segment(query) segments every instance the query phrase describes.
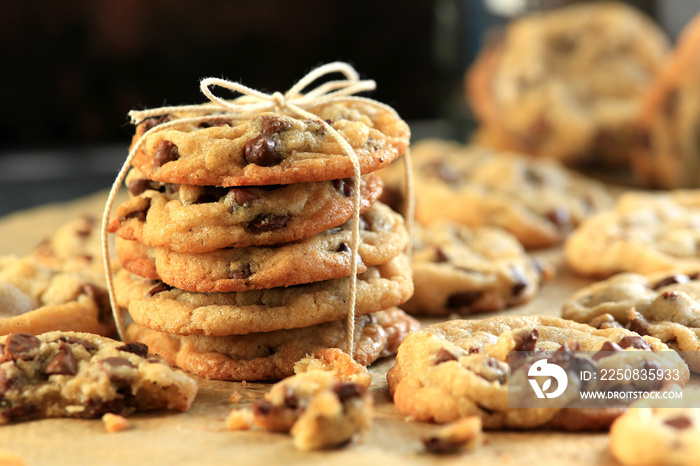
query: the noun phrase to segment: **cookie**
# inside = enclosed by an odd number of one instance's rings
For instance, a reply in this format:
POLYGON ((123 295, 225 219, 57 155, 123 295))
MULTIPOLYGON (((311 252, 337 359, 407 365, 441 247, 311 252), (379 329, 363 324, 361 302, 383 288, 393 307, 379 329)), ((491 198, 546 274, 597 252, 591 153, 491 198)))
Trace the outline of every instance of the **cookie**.
POLYGON ((105 289, 91 282, 83 276, 69 272, 63 272, 49 269, 32 257, 2 256, 0 260, 0 335, 16 332, 42 333, 57 330, 87 332, 111 337, 115 330, 108 294, 105 289))
MULTIPOLYGON (((161 280, 167 284, 183 290, 202 292, 227 292, 288 286, 349 276, 351 271, 351 259, 350 248, 352 232, 352 219, 342 225, 294 242, 266 247, 231 248, 196 254, 179 253, 163 248, 149 247, 137 242, 116 238, 116 254, 125 269, 144 278, 161 280)), ((402 217, 381 203, 377 203, 362 216, 363 222, 361 226, 358 271, 363 272, 367 267, 385 263, 403 252, 409 240, 402 217)))
POLYGON ((603 281, 594 283, 577 291, 562 305, 562 317, 598 327, 608 327, 615 326, 626 327, 642 335, 649 335, 658 339, 666 344, 671 348, 679 351, 691 370, 700 373, 700 352, 700 317, 697 312, 700 307, 700 270, 661 272, 646 276, 632 273, 617 274, 603 281))
MULTIPOLYGON (((82 215, 63 224, 48 238, 41 242, 30 254, 34 259, 49 269, 73 273, 81 275, 91 282, 105 287, 105 273, 102 258, 100 227, 96 219, 90 215, 82 215)), ((118 269, 118 264, 113 263, 115 273, 118 269)))
MULTIPOLYGON (((109 231, 124 239, 135 240, 151 246, 164 247, 177 252, 201 253, 228 247, 241 247, 266 245, 297 240, 340 225, 353 217, 353 180, 339 180, 269 187, 219 188, 184 185, 176 186, 144 183, 142 178, 130 178, 129 186, 134 197, 117 207, 115 217, 110 223, 109 231)), ((382 181, 373 174, 362 178, 360 186, 362 197, 360 212, 366 212, 382 192, 382 181)))
MULTIPOLYGON (((339 447, 348 443, 356 436, 364 434, 370 429, 374 412, 373 407, 373 398, 368 389, 369 379, 366 385, 348 380, 336 370, 329 370, 321 369, 304 370, 275 384, 265 396, 264 400, 254 402, 251 409, 234 409, 227 419, 227 427, 231 430, 240 430, 256 427, 276 432, 290 432, 296 448, 302 451, 309 451, 339 447)), ((347 355, 341 353, 335 356, 343 360, 345 368, 354 365, 357 371, 364 370, 362 366, 353 363, 347 355)))
MULTIPOLYGON (((556 162, 532 159, 521 155, 496 151, 478 146, 440 140, 423 140, 412 146, 415 199, 415 219, 427 225, 442 219, 469 226, 489 225, 502 227, 510 232, 528 249, 557 245, 587 216, 609 205, 610 198, 603 185, 564 168, 556 162)), ((382 170, 381 174, 385 182, 385 201, 401 211, 400 200, 403 189, 403 172, 401 164, 394 164, 387 170, 382 170)))
MULTIPOLYGON (((342 319, 308 327, 232 336, 205 336, 201 335, 181 336, 159 332, 134 324, 127 328, 127 340, 146 343, 152 351, 162 357, 170 364, 205 378, 224 380, 278 380, 294 374, 294 364, 305 356, 321 349, 344 347, 347 340, 346 332, 347 324, 342 319)), ((419 328, 418 322, 396 307, 389 310, 358 317, 355 326, 354 360, 365 367, 378 358, 394 353, 407 333, 419 328), (389 334, 394 337, 390 341, 389 334)))
MULTIPOLYGON (((352 160, 322 123, 326 121, 346 140, 356 153, 362 174, 370 173, 388 164, 404 153, 409 142, 410 132, 408 125, 389 109, 362 102, 347 102, 325 104, 308 110, 319 118, 310 120, 277 113, 262 113, 246 121, 217 120, 195 125, 188 123, 149 133, 133 159, 133 165, 137 167, 151 180, 180 184, 212 186, 249 186, 324 181, 350 177, 354 174, 352 160)), ((163 117, 147 119, 137 126, 134 143, 148 130, 166 121, 170 123, 192 116, 185 113, 173 113, 163 117)))
POLYGON ((632 272, 646 274, 678 268, 700 267, 700 257, 697 244, 700 240, 700 191, 688 190, 649 193, 639 192, 628 192, 622 195, 612 209, 595 215, 585 220, 567 240, 565 246, 565 255, 568 265, 576 272, 582 275, 604 277, 620 272, 632 272))
POLYGON ((464 314, 496 311, 528 302, 538 293, 540 286, 551 279, 555 272, 554 267, 527 254, 516 238, 503 229, 485 226, 472 228, 448 222, 439 222, 427 227, 416 225, 414 232, 412 266, 415 290, 411 299, 401 307, 412 314, 446 316, 453 313, 464 314))
POLYGON ((683 391, 683 400, 672 400, 673 406, 659 406, 659 400, 655 400, 655 406, 651 407, 649 401, 641 400, 632 404, 630 409, 613 423, 610 430, 610 448, 615 459, 625 466, 655 466, 660 465, 697 466, 700 456, 700 412, 697 408, 700 401, 700 396, 697 390, 688 389, 683 391))
POLYGON ((662 67, 670 43, 661 28, 650 19, 634 8, 619 2, 586 2, 524 16, 509 23, 500 38, 486 46, 466 75, 465 86, 469 103, 479 123, 489 134, 488 139, 493 142, 499 137, 504 141, 498 148, 514 149, 538 156, 557 159, 568 165, 578 165, 583 163, 626 164, 636 136, 636 120, 644 93, 662 67))
MULTIPOLYGON (((161 282, 154 282, 134 276, 122 269, 115 277, 115 288, 117 301, 120 306, 127 309, 135 322, 151 329, 178 335, 203 335, 224 336, 305 327, 346 317, 348 311, 347 280, 343 278, 288 287, 225 293, 203 293, 189 292, 170 287, 161 282)), ((374 267, 369 267, 367 271, 358 275, 356 301, 356 315, 358 316, 400 305, 410 297, 413 287, 408 260, 405 255, 400 255, 387 263, 374 267)))
POLYGON ((646 185, 661 188, 691 188, 700 187, 700 147, 697 136, 700 125, 700 108, 697 103, 700 96, 700 15, 697 15, 684 29, 663 68, 645 95, 640 111, 639 122, 640 136, 639 143, 632 155, 632 167, 638 179, 646 185))
POLYGON ((92 334, 68 332, 50 332, 34 336, 29 333, 13 333, 0 338, 0 373, 3 382, 0 386, 0 423, 34 418, 57 417, 92 418, 108 413, 126 415, 136 410, 172 409, 186 412, 197 393, 197 383, 190 377, 173 369, 161 360, 147 356, 148 348, 141 344, 127 344, 92 334))
MULTIPOLYGON (((578 366, 572 363, 578 356, 572 354, 571 349, 595 352, 612 348, 634 350, 639 347, 646 351, 668 351, 667 345, 652 337, 641 337, 631 331, 619 328, 600 330, 581 324, 551 316, 499 316, 481 320, 454 320, 432 325, 408 335, 399 348, 395 364, 387 374, 390 393, 399 412, 418 421, 451 422, 464 417, 479 416, 485 429, 546 427, 568 430, 587 430, 607 428, 623 408, 580 409, 557 406, 542 408, 508 408, 508 365, 506 361, 509 351, 560 350, 560 358, 571 363, 571 370, 576 371, 578 366)), ((690 375, 681 360, 674 361, 683 385, 690 375)))

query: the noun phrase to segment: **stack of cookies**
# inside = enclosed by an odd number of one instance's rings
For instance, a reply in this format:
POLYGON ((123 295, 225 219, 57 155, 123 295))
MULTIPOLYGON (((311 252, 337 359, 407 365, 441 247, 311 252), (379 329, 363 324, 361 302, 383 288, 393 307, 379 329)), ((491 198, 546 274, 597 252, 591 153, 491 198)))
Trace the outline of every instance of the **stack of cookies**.
POLYGON ((143 342, 172 364, 204 377, 227 380, 271 380, 290 376, 297 360, 320 349, 345 346, 347 335, 346 317, 350 311, 349 280, 352 267, 352 237, 355 190, 360 190, 360 241, 357 268, 354 344, 354 359, 365 366, 381 356, 394 352, 405 334, 418 324, 396 307, 411 297, 413 287, 407 254, 408 235, 402 217, 378 201, 383 181, 373 172, 404 154, 410 138, 408 126, 389 108, 366 101, 348 100, 307 109, 315 118, 300 118, 288 111, 263 112, 244 119, 213 109, 205 118, 193 119, 201 114, 180 110, 145 119, 137 125, 133 143, 137 145, 126 181, 131 198, 118 207, 108 229, 116 234, 116 250, 123 269, 113 278, 117 304, 128 311, 133 321, 126 330, 126 339, 143 342), (361 180, 353 178, 353 162, 327 125, 331 126, 355 151, 362 174, 361 180))

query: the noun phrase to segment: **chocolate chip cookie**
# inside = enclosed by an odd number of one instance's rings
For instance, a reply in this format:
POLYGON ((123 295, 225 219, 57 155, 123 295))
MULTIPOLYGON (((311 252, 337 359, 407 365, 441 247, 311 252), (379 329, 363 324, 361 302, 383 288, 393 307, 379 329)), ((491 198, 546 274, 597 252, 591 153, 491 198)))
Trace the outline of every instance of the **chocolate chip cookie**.
POLYGON ((700 130, 700 109, 697 104, 700 94, 700 20, 699 14, 685 28, 661 71, 646 93, 640 113, 640 136, 638 145, 632 155, 632 166, 638 178, 648 186, 663 188, 691 188, 700 187, 700 146, 697 135, 700 130))
MULTIPOLYGON (((134 197, 119 206, 110 224, 110 231, 125 239, 138 241, 151 246, 164 247, 177 252, 200 253, 227 247, 240 247, 266 245, 297 240, 340 225, 352 218, 354 209, 353 200, 354 182, 350 179, 267 187, 223 188, 152 183, 136 172, 127 179, 129 189, 134 197)), ((382 182, 376 175, 367 175, 360 183, 362 198, 360 212, 366 212, 382 192, 382 182)))
MULTIPOLYGON (((611 199, 602 184, 584 177, 552 161, 536 160, 512 153, 500 152, 474 145, 465 146, 454 142, 439 140, 423 140, 412 146, 413 171, 415 175, 415 219, 427 225, 439 220, 448 220, 469 226, 489 225, 502 227, 512 233, 527 248, 547 247, 560 243, 585 217, 609 205, 611 199)), ((402 164, 395 164, 381 172, 386 187, 384 197, 388 204, 400 210, 403 176, 402 164)))
MULTIPOLYGON (((205 335, 224 336, 305 327, 346 317, 348 311, 347 280, 343 278, 288 287, 225 293, 203 293, 189 292, 173 288, 159 281, 152 281, 134 276, 123 269, 115 277, 115 288, 118 305, 127 309, 136 323, 154 330, 179 335, 205 335)), ((357 316, 379 311, 400 305, 409 298, 413 291, 409 262, 405 255, 400 255, 387 263, 373 267, 358 275, 356 309, 357 316)))
MULTIPOLYGON (((347 101, 322 105, 309 111, 319 118, 310 120, 276 113, 262 113, 247 121, 218 120, 196 125, 186 123, 148 134, 133 162, 149 179, 169 183, 210 186, 249 186, 299 183, 341 179, 353 176, 352 160, 321 122, 326 121, 346 140, 356 153, 363 175, 385 166, 404 153, 409 142, 410 132, 408 125, 393 112, 367 103, 347 101)), ((146 119, 137 126, 134 143, 148 130, 166 121, 170 123, 193 115, 173 113, 159 118, 146 119)))
POLYGON ((186 412, 197 393, 197 383, 184 373, 174 370, 161 360, 148 356, 148 347, 138 343, 127 344, 92 334, 67 332, 50 332, 45 334, 15 333, 0 337, 0 399, 0 424, 15 420, 52 417, 94 418, 110 412, 125 415, 137 410, 172 409, 186 412))
MULTIPOLYGON (((134 324, 130 325, 127 331, 127 340, 142 342, 172 365, 209 379, 232 380, 278 380, 293 374, 295 363, 304 357, 321 349, 343 347, 347 340, 346 333, 347 325, 344 319, 302 328, 229 336, 205 336, 201 335, 181 336, 159 332, 134 324)), ((365 367, 378 358, 394 354, 406 334, 419 328, 419 323, 398 308, 386 310, 358 317, 355 326, 354 360, 365 367)))
POLYGON ((485 48, 466 76, 466 91, 471 108, 488 135, 487 140, 497 143, 499 147, 557 159, 569 165, 591 162, 607 164, 626 163, 636 135, 635 125, 643 95, 662 66, 669 42, 661 28, 637 9, 620 2, 581 2, 569 6, 524 16, 511 22, 505 29, 501 37, 485 48))
MULTIPOLYGON (((546 427, 568 430, 586 430, 607 428, 623 408, 580 409, 557 405, 545 408, 508 408, 509 367, 506 362, 509 351, 557 351, 559 358, 570 364, 571 370, 576 370, 574 350, 594 352, 605 351, 606 359, 613 358, 608 353, 614 350, 624 356, 623 351, 667 351, 668 347, 654 337, 643 337, 623 328, 600 329, 550 316, 499 316, 481 320, 454 320, 432 325, 408 335, 399 348, 395 364, 386 376, 398 411, 419 421, 451 422, 461 418, 476 415, 481 417, 485 429, 546 427)), ((679 384, 685 384, 689 377, 687 366, 679 359, 674 359, 670 367, 679 371, 679 384)), ((665 380, 660 388, 667 389, 671 385, 665 380)))
POLYGON ((601 328, 608 327, 626 327, 642 335, 649 335, 659 339, 671 348, 679 351, 692 371, 700 373, 700 299, 700 269, 692 270, 660 272, 646 276, 630 273, 621 273, 600 282, 596 282, 578 291, 565 302, 562 308, 563 317, 601 328))
MULTIPOLYGON (((167 284, 186 291, 209 292, 227 292, 288 286, 332 279, 350 275, 351 267, 351 250, 352 220, 342 225, 294 242, 265 247, 229 248, 198 254, 181 253, 162 248, 149 247, 140 243, 117 238, 116 249, 120 262, 124 268, 144 278, 161 280, 167 284)), ((377 203, 362 215, 358 268, 361 273, 368 267, 385 263, 403 252, 409 240, 402 217, 383 204, 377 203)))
POLYGON ((654 466, 664 464, 682 466, 697 465, 700 457, 700 410, 697 409, 700 402, 700 395, 697 390, 687 389, 683 391, 683 400, 673 400, 673 406, 657 406, 651 407, 649 401, 643 400, 634 403, 628 411, 614 422, 610 430, 610 448, 614 457, 624 466, 654 466))
POLYGON ((555 272, 553 266, 528 255, 516 238, 506 231, 496 227, 468 227, 448 222, 439 222, 427 227, 415 225, 412 264, 415 288, 414 296, 401 307, 410 313, 445 316, 454 313, 465 314, 496 311, 528 302, 536 295, 542 285, 553 277, 555 272))
POLYGON ((684 267, 700 267, 700 256, 698 248, 700 241, 700 191, 688 190, 677 190, 668 192, 627 192, 620 197, 613 209, 599 213, 585 220, 567 240, 565 246, 565 254, 568 265, 579 274, 591 276, 604 277, 620 272, 632 272, 644 274, 684 267))
POLYGON ((79 274, 49 269, 33 257, 0 256, 0 335, 16 332, 42 333, 57 330, 87 332, 111 337, 115 330, 108 295, 105 289, 79 274))

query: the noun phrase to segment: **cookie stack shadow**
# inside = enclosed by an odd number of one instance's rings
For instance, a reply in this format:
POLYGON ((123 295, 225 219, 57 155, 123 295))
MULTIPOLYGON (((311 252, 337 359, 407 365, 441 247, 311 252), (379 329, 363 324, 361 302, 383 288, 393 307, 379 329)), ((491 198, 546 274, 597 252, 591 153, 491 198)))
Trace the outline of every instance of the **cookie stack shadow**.
MULTIPOLYGON (((361 213, 353 357, 364 366, 395 351, 406 333, 417 328, 419 324, 397 307, 409 299, 414 289, 406 249, 409 241, 403 217, 379 201, 383 181, 372 172, 402 154, 408 142, 408 128, 403 121, 391 123, 401 134, 381 140, 367 136, 359 148, 355 140, 350 141, 359 155, 363 175, 359 183, 346 174, 353 172, 349 156, 325 148, 335 146, 320 121, 302 120, 275 113, 263 113, 246 122, 223 120, 144 133, 158 124, 187 117, 181 113, 146 119, 137 126, 134 141, 146 137, 125 180, 130 199, 118 206, 108 229, 116 235, 116 252, 123 269, 113 277, 117 303, 130 317, 124 338, 145 343, 172 365, 206 378, 226 380, 276 380, 293 374, 294 362, 320 349, 332 347, 346 348, 355 189, 361 189, 361 213), (323 163, 309 166, 302 176, 291 175, 300 155, 313 153, 323 163), (207 165, 207 161, 224 152, 236 163, 207 165), (306 139, 314 148, 297 146, 306 139)), ((347 105, 329 105, 322 119, 335 127, 369 125, 369 134, 384 134, 366 114, 359 122, 348 116, 347 105)))

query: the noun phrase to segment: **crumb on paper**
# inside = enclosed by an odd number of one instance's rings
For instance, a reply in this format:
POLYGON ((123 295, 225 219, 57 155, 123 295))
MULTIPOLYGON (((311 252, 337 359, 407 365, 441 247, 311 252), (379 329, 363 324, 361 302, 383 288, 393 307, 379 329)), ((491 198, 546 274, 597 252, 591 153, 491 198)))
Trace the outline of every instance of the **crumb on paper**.
POLYGON ((107 413, 101 417, 107 431, 113 433, 123 431, 131 427, 131 423, 123 416, 111 413, 107 413))
POLYGON ((241 393, 237 391, 234 391, 230 396, 230 401, 233 403, 238 403, 241 401, 242 397, 241 393))
POLYGON ((246 380, 244 380, 241 382, 244 389, 248 389, 248 384, 246 380))
POLYGON ((241 430, 247 430, 251 429, 253 422, 253 415, 252 410, 248 409, 233 409, 226 419, 226 425, 228 430, 236 431, 241 430))
POLYGON ((0 450, 0 466, 26 466, 26 461, 17 453, 5 450, 0 450))
POLYGON ((337 348, 328 348, 319 350, 310 355, 308 355, 295 363, 294 368, 295 374, 299 374, 314 371, 323 371, 332 373, 339 380, 358 384, 367 388, 371 385, 372 378, 366 367, 358 363, 345 352, 337 348))
POLYGON ((444 454, 456 453, 465 450, 473 450, 484 443, 481 419, 477 416, 470 416, 456 421, 439 428, 435 433, 423 439, 423 443, 426 450, 431 453, 444 454))

